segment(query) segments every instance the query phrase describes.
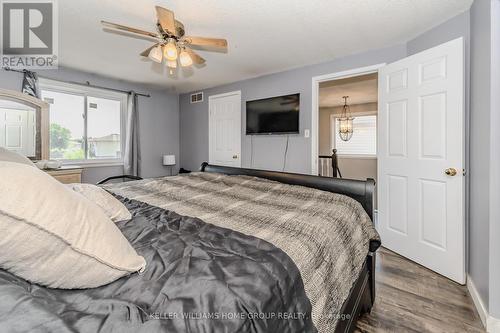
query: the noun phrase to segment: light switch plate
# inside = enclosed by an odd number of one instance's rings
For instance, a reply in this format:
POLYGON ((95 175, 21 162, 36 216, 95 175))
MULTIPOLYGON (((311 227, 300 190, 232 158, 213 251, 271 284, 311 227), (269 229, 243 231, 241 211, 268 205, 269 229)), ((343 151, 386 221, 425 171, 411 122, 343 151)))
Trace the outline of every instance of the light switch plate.
POLYGON ((304 136, 305 138, 309 138, 310 136, 310 130, 309 129, 305 129, 304 132, 304 136))

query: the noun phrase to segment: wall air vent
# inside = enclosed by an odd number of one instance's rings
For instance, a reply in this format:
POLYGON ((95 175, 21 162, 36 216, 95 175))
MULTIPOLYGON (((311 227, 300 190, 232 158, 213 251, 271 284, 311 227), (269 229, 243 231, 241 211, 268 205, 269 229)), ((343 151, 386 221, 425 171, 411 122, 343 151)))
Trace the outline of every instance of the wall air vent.
POLYGON ((54 99, 52 98, 45 97, 44 100, 46 102, 49 104, 54 104, 54 99))
POLYGON ((97 109, 97 103, 89 103, 89 108, 96 109, 97 109))
POLYGON ((196 103, 203 102, 203 92, 199 92, 190 95, 190 100, 191 104, 196 103))

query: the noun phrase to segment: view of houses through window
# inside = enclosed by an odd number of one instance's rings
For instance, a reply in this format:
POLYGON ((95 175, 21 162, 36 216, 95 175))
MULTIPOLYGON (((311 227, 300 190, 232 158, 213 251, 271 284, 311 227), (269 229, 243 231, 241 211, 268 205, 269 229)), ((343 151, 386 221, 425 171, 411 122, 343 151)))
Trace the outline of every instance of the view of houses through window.
POLYGON ((123 136, 122 131, 122 117, 126 94, 110 94, 106 91, 96 92, 94 88, 90 90, 84 88, 80 91, 63 87, 42 86, 42 99, 50 103, 50 158, 81 163, 108 160, 116 161, 122 159, 123 136))
POLYGON ((88 105, 87 118, 87 136, 88 158, 121 158, 121 123, 120 119, 121 111, 121 105, 120 101, 93 97, 88 96, 87 101, 88 105))

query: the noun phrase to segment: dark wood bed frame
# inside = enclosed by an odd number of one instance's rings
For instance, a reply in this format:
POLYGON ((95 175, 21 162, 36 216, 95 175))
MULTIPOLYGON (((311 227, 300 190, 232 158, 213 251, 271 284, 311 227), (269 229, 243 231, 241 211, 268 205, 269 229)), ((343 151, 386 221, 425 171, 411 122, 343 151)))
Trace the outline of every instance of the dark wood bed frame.
MULTIPOLYGON (((334 178, 270 171, 211 165, 205 162, 201 165, 200 171, 205 172, 214 172, 232 175, 245 175, 258 177, 276 181, 287 184, 304 186, 330 192, 342 194, 350 197, 361 203, 368 215, 373 221, 373 203, 375 184, 374 179, 368 179, 364 181, 334 178)), ((355 328, 357 319, 360 315, 371 311, 375 298, 375 267, 376 251, 381 244, 377 241, 371 241, 369 245, 369 251, 365 263, 359 276, 351 290, 349 296, 342 306, 338 323, 335 329, 335 333, 346 332, 352 332, 355 328)))

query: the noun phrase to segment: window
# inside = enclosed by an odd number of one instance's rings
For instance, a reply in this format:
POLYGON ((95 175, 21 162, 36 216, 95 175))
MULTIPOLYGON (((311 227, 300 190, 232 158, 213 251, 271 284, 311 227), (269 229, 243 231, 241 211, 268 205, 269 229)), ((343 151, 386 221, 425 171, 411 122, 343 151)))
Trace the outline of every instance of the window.
POLYGON ((337 154, 341 155, 376 156, 377 148, 377 115, 365 115, 359 116, 354 115, 353 126, 354 130, 352 138, 348 141, 342 141, 338 133, 338 118, 333 115, 331 117, 331 146, 337 149, 337 154))
POLYGON ((54 81, 41 79, 40 84, 42 99, 50 104, 50 158, 61 160, 66 164, 100 163, 122 163, 122 154, 124 146, 124 125, 126 100, 127 95, 123 93, 117 93, 106 90, 54 81))

